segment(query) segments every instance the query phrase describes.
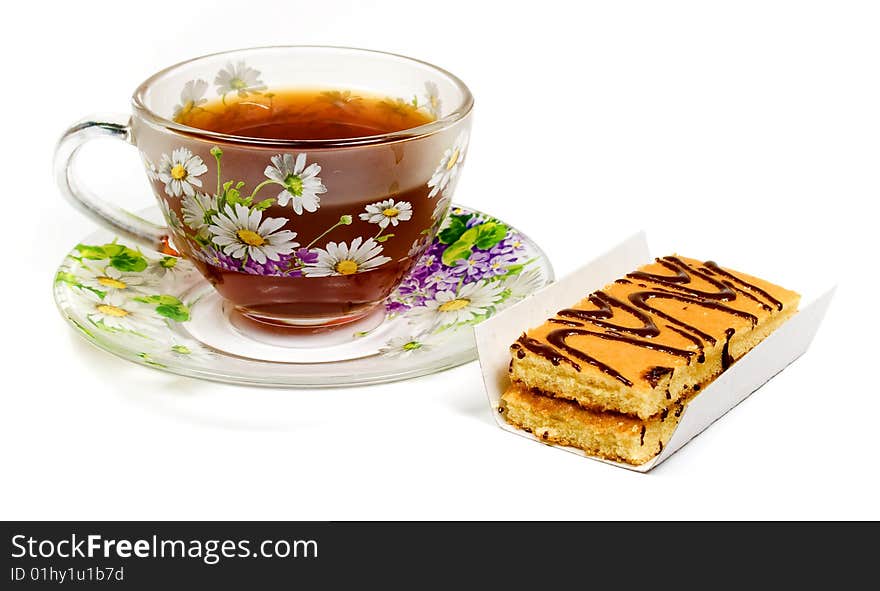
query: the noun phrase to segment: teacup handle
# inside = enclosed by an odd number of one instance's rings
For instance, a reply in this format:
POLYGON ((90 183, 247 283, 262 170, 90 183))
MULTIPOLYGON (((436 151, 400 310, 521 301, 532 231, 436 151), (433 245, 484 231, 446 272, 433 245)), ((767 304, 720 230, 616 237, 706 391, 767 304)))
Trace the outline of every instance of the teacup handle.
POLYGON ((167 242, 169 230, 165 227, 154 224, 99 197, 79 183, 74 165, 77 154, 81 146, 92 139, 105 138, 119 139, 133 145, 131 135, 130 116, 121 114, 92 116, 76 123, 66 130, 57 144, 54 161, 54 170, 56 181, 61 191, 70 202, 83 213, 95 221, 107 227, 123 237, 134 240, 155 250, 162 251, 167 242))

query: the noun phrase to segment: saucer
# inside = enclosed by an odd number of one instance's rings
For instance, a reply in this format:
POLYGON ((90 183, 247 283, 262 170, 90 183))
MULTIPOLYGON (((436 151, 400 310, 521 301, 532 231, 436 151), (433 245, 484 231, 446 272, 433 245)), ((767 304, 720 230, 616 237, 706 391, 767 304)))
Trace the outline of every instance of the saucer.
MULTIPOLYGON (((88 236, 72 250, 55 274, 54 297, 63 316, 88 342, 123 359, 167 372, 210 380, 251 385, 321 387, 391 382, 445 370, 478 358, 471 327, 552 282, 553 272, 549 261, 537 245, 525 235, 496 218, 470 208, 453 206, 434 242, 383 306, 366 318, 331 329, 280 329, 263 326, 236 313, 187 260, 128 244, 102 229, 88 236), (490 222, 508 228, 503 239, 485 249, 473 244, 465 260, 442 256, 454 239, 470 227, 490 222)), ((143 216, 161 220, 157 206, 144 211, 143 216)))

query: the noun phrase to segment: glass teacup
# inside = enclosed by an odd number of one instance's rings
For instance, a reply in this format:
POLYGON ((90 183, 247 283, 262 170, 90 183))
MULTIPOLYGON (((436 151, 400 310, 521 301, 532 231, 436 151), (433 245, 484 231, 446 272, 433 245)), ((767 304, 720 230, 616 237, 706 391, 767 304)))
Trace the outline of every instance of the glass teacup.
POLYGON ((178 253, 193 262, 221 295, 250 319, 280 325, 314 327, 346 323, 366 316, 399 285, 434 237, 446 213, 466 156, 473 98, 461 80, 440 68, 407 57, 358 49, 296 46, 247 49, 195 58, 163 70, 146 80, 133 94, 132 114, 87 119, 67 129, 56 150, 56 177, 62 190, 80 209, 116 233, 157 250, 178 253), (237 101, 257 109, 271 109, 277 92, 294 88, 321 90, 339 109, 354 108, 361 94, 382 97, 391 117, 418 111, 426 122, 418 126, 379 134, 336 138, 256 137, 229 134, 187 125, 185 116, 218 102, 237 101), (73 163, 79 146, 95 137, 115 137, 136 145, 167 226, 159 227, 91 194, 79 184, 73 163))

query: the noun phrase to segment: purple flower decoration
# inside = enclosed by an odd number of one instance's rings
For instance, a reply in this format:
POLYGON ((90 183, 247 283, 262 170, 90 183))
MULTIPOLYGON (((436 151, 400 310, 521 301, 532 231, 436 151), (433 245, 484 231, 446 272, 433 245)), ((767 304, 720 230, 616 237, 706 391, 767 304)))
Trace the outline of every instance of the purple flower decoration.
POLYGON ((490 255, 494 255, 507 254, 521 251, 525 248, 519 235, 513 232, 509 232, 507 237, 489 250, 490 255))
POLYGON ((459 283, 459 278, 451 276, 446 270, 439 270, 425 278, 424 285, 435 290, 447 290, 455 287, 459 283))
POLYGON ((304 248, 300 248, 293 253, 295 257, 303 264, 301 265, 312 264, 318 261, 318 253, 312 251, 304 248))
POLYGON ((393 300, 389 300, 386 304, 386 311, 389 313, 397 313, 404 312, 411 307, 401 301, 393 300))
MULTIPOLYGON (((385 304, 386 312, 393 314, 401 314, 435 299, 438 292, 456 292, 463 286, 483 280, 492 281, 507 274, 511 266, 518 264, 525 249, 521 235, 511 230, 503 239, 487 250, 472 245, 468 258, 461 258, 451 265, 444 265, 442 257, 448 246, 435 238, 416 262, 409 273, 385 304)), ((218 249, 207 247, 198 251, 198 255, 207 263, 228 271, 264 276, 301 277, 303 267, 317 262, 319 256, 315 251, 301 248, 274 261, 269 260, 261 264, 252 260, 242 261, 229 256, 218 249)), ((495 220, 486 216, 472 215, 464 224, 468 229, 495 220)))
MULTIPOLYGON (((511 265, 517 264, 525 247, 522 243, 522 236, 511 230, 504 239, 488 250, 472 247, 470 255, 467 259, 460 259, 450 266, 444 265, 441 258, 448 245, 435 240, 413 267, 409 275, 398 288, 386 305, 387 312, 398 314, 423 305, 428 301, 433 300, 437 293, 443 291, 456 291, 462 286, 482 280, 492 280, 507 274, 511 265)), ((493 220, 483 216, 474 215, 464 224, 468 229, 493 220)))
POLYGON ((516 263, 518 258, 515 254, 506 253, 504 254, 499 254, 491 258, 485 273, 486 277, 490 277, 499 276, 507 274, 510 266, 516 263))
POLYGON ((490 264, 490 255, 486 252, 482 251, 472 252, 470 257, 466 259, 460 259, 456 261, 455 265, 452 269, 452 273, 459 274, 463 273, 470 277, 481 276, 489 269, 490 264))

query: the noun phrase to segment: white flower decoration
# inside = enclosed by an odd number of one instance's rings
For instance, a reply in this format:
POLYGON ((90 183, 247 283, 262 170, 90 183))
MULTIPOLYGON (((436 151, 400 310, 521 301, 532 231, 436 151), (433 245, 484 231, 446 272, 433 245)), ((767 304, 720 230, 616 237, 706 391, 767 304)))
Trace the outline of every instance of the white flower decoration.
POLYGON ((129 272, 124 272, 112 267, 108 266, 101 271, 89 269, 88 273, 79 279, 79 283, 83 286, 95 289, 108 294, 115 293, 124 293, 135 297, 142 294, 150 294, 159 283, 155 278, 143 273, 129 272))
POLYGON ((197 192, 192 195, 188 195, 183 198, 181 204, 181 209, 184 223, 190 228, 198 232, 207 228, 212 222, 212 218, 218 211, 218 202, 216 196, 203 193, 197 192))
POLYGON ((545 285, 545 281, 543 276, 539 269, 532 269, 527 271, 525 269, 518 274, 507 279, 502 282, 502 287, 510 291, 510 295, 504 304, 513 303, 532 294, 545 285))
POLYGON ((175 211, 170 206, 167 200, 163 198, 159 198, 159 207, 164 219, 165 219, 171 229, 179 231, 182 227, 180 220, 175 211))
POLYGON ((416 354, 422 354, 435 349, 448 340, 448 335, 442 334, 426 334, 410 336, 401 336, 390 339, 384 346, 379 349, 379 353, 386 357, 393 358, 404 359, 416 354))
POLYGON ((412 214, 412 207, 410 203, 405 201, 397 202, 392 198, 365 206, 366 212, 360 214, 360 220, 375 224, 378 224, 381 229, 386 229, 389 225, 397 226, 399 222, 411 220, 412 214))
POLYGON ((152 263, 148 269, 148 273, 159 279, 162 283, 171 284, 183 280, 189 276, 193 275, 196 269, 190 262, 183 258, 172 256, 164 256, 160 259, 152 263))
POLYGON ((221 212, 213 217, 209 230, 213 235, 213 242, 222 248, 226 254, 240 260, 248 258, 262 264, 269 260, 277 261, 282 254, 289 254, 300 244, 294 241, 298 233, 288 230, 279 230, 289 221, 285 218, 276 218, 268 217, 262 220, 262 212, 258 210, 251 211, 242 204, 235 204, 234 209, 227 205, 221 212))
POLYGON ((454 142, 453 146, 445 151, 438 166, 426 185, 432 189, 427 197, 433 198, 440 192, 446 190, 447 186, 451 184, 454 188, 454 183, 459 173, 466 154, 468 143, 468 136, 467 132, 461 132, 454 142))
POLYGON ((237 92, 240 97, 244 97, 251 92, 257 92, 265 89, 266 87, 260 78, 260 71, 250 67, 243 61, 236 62, 238 63, 229 62, 223 70, 222 68, 215 78, 214 83, 217 87, 218 94, 223 95, 233 92, 237 92))
POLYGON ((390 261, 390 257, 380 255, 383 249, 373 238, 368 238, 365 242, 360 236, 352 240, 350 247, 344 242, 337 243, 333 242, 328 243, 326 249, 314 249, 318 256, 317 261, 303 268, 304 275, 310 277, 317 277, 349 275, 370 270, 382 265, 390 261))
POLYGON ((158 174, 160 180, 165 183, 165 192, 170 196, 179 197, 185 195, 193 195, 195 191, 194 187, 202 187, 202 181, 197 178, 209 170, 200 157, 193 154, 189 149, 181 147, 173 150, 171 156, 163 154, 160 162, 158 174))
POLYGON ((428 236, 424 236, 414 241, 411 247, 408 252, 407 257, 413 258, 419 255, 424 252, 429 244, 430 244, 430 240, 428 236))
POLYGON ((440 115, 442 107, 442 103, 439 97, 439 89, 436 83, 429 81, 425 82, 425 99, 426 103, 425 107, 430 113, 436 117, 440 115))
POLYGON ((150 181, 154 181, 159 179, 158 170, 156 166, 149 158, 144 152, 140 151, 140 156, 147 176, 150 181))
POLYGON ((267 166, 264 172, 266 177, 284 188, 277 196, 277 204, 284 207, 288 202, 292 202, 292 207, 297 214, 301 215, 303 211, 314 212, 320 207, 320 200, 319 195, 328 192, 318 175, 322 169, 316 162, 306 166, 306 153, 300 153, 295 160, 292 154, 279 154, 272 157, 271 161, 273 165, 267 166))
POLYGON ((435 222, 445 218, 449 206, 451 201, 450 197, 446 196, 442 196, 441 198, 437 200, 435 207, 432 213, 432 220, 435 222))
POLYGON ((204 104, 208 101, 204 96, 209 84, 203 80, 200 79, 187 81, 180 94, 180 103, 174 107, 173 119, 187 115, 195 108, 204 104))
POLYGON ((451 291, 439 291, 432 300, 417 308, 413 308, 409 314, 410 322, 414 324, 429 327, 453 325, 470 321, 489 312, 492 306, 499 301, 502 288, 498 282, 488 283, 484 281, 464 285, 457 292, 451 291))
POLYGON ((152 346, 144 347, 144 359, 164 364, 171 362, 192 362, 205 363, 216 362, 217 358, 213 352, 198 341, 173 334, 170 338, 155 342, 152 346))
POLYGON ((74 290, 83 302, 84 307, 88 310, 85 314, 90 321, 97 326, 102 326, 108 329, 129 331, 144 334, 152 334, 166 326, 163 318, 159 316, 147 305, 125 297, 122 293, 108 293, 102 298, 90 290, 78 288, 74 290))

